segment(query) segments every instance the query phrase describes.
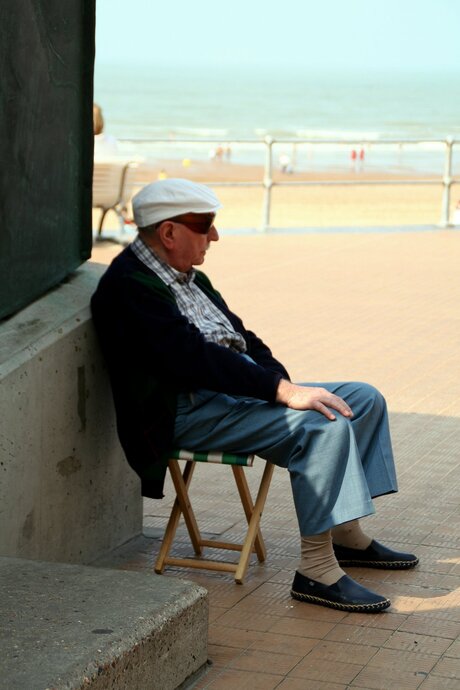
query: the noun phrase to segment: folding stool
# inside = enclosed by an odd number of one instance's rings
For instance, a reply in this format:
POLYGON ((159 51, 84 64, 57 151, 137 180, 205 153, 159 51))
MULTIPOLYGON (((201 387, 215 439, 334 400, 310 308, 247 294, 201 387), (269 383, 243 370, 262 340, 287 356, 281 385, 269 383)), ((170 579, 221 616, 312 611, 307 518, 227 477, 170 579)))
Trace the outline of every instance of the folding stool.
POLYGON ((165 531, 162 545, 155 566, 155 572, 162 573, 166 565, 204 569, 219 571, 234 572, 235 583, 242 583, 248 567, 251 553, 255 552, 260 562, 266 559, 266 550, 260 528, 260 522, 275 465, 265 461, 265 466, 254 504, 248 485, 244 468, 253 466, 254 456, 212 452, 193 452, 181 449, 172 452, 168 464, 169 469, 176 492, 176 498, 165 531), (197 462, 212 462, 231 467, 248 525, 243 543, 225 542, 203 539, 200 532, 190 500, 189 487, 197 462), (195 557, 179 558, 169 556, 181 515, 182 513, 195 553, 195 557), (203 547, 232 550, 241 552, 238 562, 220 561, 201 558, 203 547), (181 472, 179 460, 185 460, 185 469, 181 472))

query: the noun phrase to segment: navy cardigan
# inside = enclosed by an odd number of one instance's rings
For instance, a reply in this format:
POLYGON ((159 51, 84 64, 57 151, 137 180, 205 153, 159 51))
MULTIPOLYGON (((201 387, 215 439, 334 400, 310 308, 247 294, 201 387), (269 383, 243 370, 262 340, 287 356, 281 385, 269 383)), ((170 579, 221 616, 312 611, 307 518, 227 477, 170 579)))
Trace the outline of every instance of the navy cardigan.
POLYGON ((172 292, 158 276, 138 259, 128 246, 113 261, 103 276, 91 301, 93 319, 110 377, 116 411, 118 436, 129 463, 141 478, 143 496, 163 498, 163 485, 169 452, 172 448, 177 394, 203 388, 232 395, 245 395, 274 403, 279 380, 288 377, 286 370, 272 355, 268 347, 251 331, 246 330, 240 318, 232 313, 204 273, 197 271, 196 283, 226 316, 246 341, 248 353, 257 366, 228 348, 206 341, 200 331, 180 313, 172 292))

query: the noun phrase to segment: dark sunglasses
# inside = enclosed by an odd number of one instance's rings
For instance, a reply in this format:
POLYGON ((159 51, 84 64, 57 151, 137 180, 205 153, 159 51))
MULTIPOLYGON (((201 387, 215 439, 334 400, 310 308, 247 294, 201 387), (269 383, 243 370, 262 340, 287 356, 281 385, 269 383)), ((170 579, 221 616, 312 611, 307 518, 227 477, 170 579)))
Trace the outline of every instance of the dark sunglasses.
POLYGON ((186 226, 187 228, 196 233, 206 235, 210 232, 213 226, 215 218, 215 214, 211 213, 194 213, 190 212, 169 219, 170 221, 180 223, 186 226))

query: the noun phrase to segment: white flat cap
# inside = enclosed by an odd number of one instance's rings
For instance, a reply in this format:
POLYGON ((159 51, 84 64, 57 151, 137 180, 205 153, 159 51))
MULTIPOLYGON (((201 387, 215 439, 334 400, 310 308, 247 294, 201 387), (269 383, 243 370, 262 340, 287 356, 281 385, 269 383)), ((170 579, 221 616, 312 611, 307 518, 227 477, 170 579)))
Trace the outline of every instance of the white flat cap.
POLYGON ((168 178, 163 180, 159 180, 147 185, 133 197, 132 204, 134 219, 137 226, 142 228, 154 223, 186 213, 215 213, 222 205, 212 190, 205 185, 180 178, 168 178))

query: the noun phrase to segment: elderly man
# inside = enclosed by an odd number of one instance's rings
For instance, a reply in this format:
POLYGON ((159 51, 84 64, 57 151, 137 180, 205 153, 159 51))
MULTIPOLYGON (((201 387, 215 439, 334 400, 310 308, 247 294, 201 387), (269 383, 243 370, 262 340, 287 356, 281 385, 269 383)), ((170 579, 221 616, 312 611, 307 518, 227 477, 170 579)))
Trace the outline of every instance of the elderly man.
POLYGON ((381 568, 411 568, 419 561, 413 554, 396 552, 375 541, 362 530, 358 519, 375 512, 371 498, 397 491, 385 401, 379 391, 363 383, 293 384, 284 366, 274 358, 269 348, 234 314, 203 272, 192 268, 202 264, 211 243, 219 239, 214 217, 221 205, 211 188, 182 179, 164 179, 145 186, 133 199, 134 217, 139 230, 138 238, 112 261, 92 299, 93 318, 110 374, 116 408, 119 437, 129 462, 141 478, 143 495, 161 499, 168 455, 173 445, 193 450, 224 450, 237 453, 253 453, 289 471, 301 539, 301 558, 290 592, 295 599, 348 611, 377 612, 391 605, 388 599, 359 585, 342 570, 341 565, 381 568))

